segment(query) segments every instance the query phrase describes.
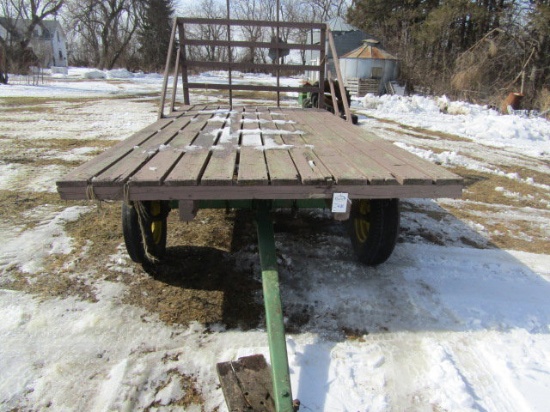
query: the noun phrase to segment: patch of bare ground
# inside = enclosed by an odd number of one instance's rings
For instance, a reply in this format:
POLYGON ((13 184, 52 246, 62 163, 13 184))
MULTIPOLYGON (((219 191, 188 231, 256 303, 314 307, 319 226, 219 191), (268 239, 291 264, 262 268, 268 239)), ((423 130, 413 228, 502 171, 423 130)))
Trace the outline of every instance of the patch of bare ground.
MULTIPOLYGON (((20 272, 15 266, 5 268, 3 274, 0 279, 2 288, 23 291, 43 297, 61 297, 78 296, 84 299, 94 300, 92 288, 83 280, 72 276, 63 268, 72 257, 52 255, 45 264, 44 272, 33 274, 20 272), (46 277, 45 273, 49 273, 46 277)), ((0 190, 0 218, 3 222, 7 222, 15 230, 31 230, 42 223, 40 216, 35 217, 33 211, 38 209, 51 207, 53 213, 57 209, 62 209, 65 203, 59 199, 58 195, 54 193, 31 192, 0 190)))
MULTIPOLYGON (((548 250, 548 234, 547 229, 541 228, 540 222, 534 221, 529 218, 514 218, 515 211, 511 210, 505 211, 503 206, 495 205, 467 203, 459 208, 449 205, 444 206, 448 211, 461 220, 477 223, 483 227, 492 244, 499 248, 522 251, 539 254, 545 254, 548 250)), ((537 211, 533 209, 532 216, 537 217, 537 211)))
MULTIPOLYGON (((249 104, 253 106, 260 105, 268 105, 272 106, 277 99, 277 92, 261 91, 253 91, 237 90, 232 93, 232 99, 238 99, 240 104, 249 104)), ((202 90, 198 89, 194 90, 194 94, 191 98, 192 103, 196 103, 199 101, 207 103, 213 103, 213 99, 218 100, 223 106, 227 106, 228 93, 224 91, 214 90, 202 90)), ((281 93, 280 98, 281 103, 284 104, 296 105, 297 101, 295 98, 287 96, 283 93, 281 93)))
MULTIPOLYGON (((168 217, 168 245, 166 255, 162 261, 154 265, 140 265, 127 260, 122 264, 129 269, 122 272, 110 268, 110 257, 117 254, 123 240, 119 202, 103 204, 98 211, 84 215, 77 222, 67 223, 66 231, 74 240, 76 250, 87 249, 85 253, 73 262, 70 272, 83 274, 87 277, 124 283, 126 287, 123 302, 141 307, 152 313, 156 313, 161 320, 169 324, 186 324, 196 321, 206 324, 221 323, 231 328, 238 327, 245 329, 257 327, 262 313, 262 306, 256 302, 256 295, 261 292, 261 283, 255 279, 252 269, 240 269, 229 252, 247 242, 248 233, 234 230, 234 222, 241 220, 234 211, 227 214, 222 210, 200 210, 194 221, 187 223, 178 221, 177 211, 173 211, 168 217)), ((59 257, 58 267, 66 266, 68 257, 59 257)))
MULTIPOLYGON (((2 282, 2 288, 7 289, 21 291, 35 295, 40 299, 77 297, 84 300, 95 302, 96 298, 93 288, 85 279, 68 276, 66 272, 56 272, 52 270, 46 275, 42 273, 36 274, 23 273, 15 269, 8 270, 11 278, 2 282)), ((53 265, 49 264, 46 267, 46 269, 53 265)))
POLYGON ((206 324, 221 323, 230 328, 250 329, 258 326, 263 310, 255 298, 261 291, 261 284, 255 277, 253 268, 239 268, 231 251, 238 249, 250 233, 242 232, 248 225, 241 222, 240 213, 217 210, 201 210, 193 221, 189 223, 179 222, 175 212, 169 219, 169 246, 165 259, 154 265, 144 265, 143 268, 149 275, 130 285, 130 290, 125 299, 127 303, 137 302, 150 311, 159 314, 160 319, 168 323, 186 324, 193 320, 206 324))
POLYGON ((24 226, 27 228, 31 228, 39 222, 34 219, 26 213, 38 207, 46 205, 63 205, 64 203, 57 194, 44 192, 29 192, 5 190, 0 190, 0 218, 5 222, 9 222, 13 226, 24 226))
MULTIPOLYGON (((155 394, 154 398, 157 399, 158 395, 165 389, 175 383, 180 388, 182 395, 177 399, 171 399, 169 403, 156 400, 143 409, 144 412, 157 411, 160 409, 173 408, 183 408, 200 405, 205 403, 202 393, 197 387, 197 382, 195 377, 181 373, 176 367, 167 371, 165 379, 160 382, 158 386, 154 388, 155 394)), ((201 411, 205 411, 204 410, 201 406, 201 411)))
MULTIPOLYGON (((545 209, 550 201, 550 193, 546 190, 528 183, 524 181, 499 175, 472 170, 460 167, 449 168, 449 170, 464 177, 465 188, 462 198, 468 200, 490 204, 498 204, 519 207, 528 207, 545 209)), ((539 179, 544 179, 544 174, 534 172, 514 171, 518 173, 525 173, 531 177, 536 175, 539 179)))
MULTIPOLYGON (((452 134, 438 131, 434 131, 428 130, 424 128, 411 126, 402 124, 398 122, 392 120, 380 118, 375 118, 378 122, 398 126, 399 133, 402 134, 417 138, 431 140, 446 140, 460 142, 470 142, 471 140, 452 134)), ((396 132, 396 129, 391 127, 381 128, 383 130, 385 129, 392 132, 396 132)))
MULTIPOLYGON (((74 97, 75 98, 66 97, 62 98, 56 97, 16 96, 18 97, 10 97, 0 98, 0 106, 5 114, 6 113, 38 112, 41 114, 51 114, 59 111, 58 105, 61 103, 66 103, 71 105, 71 108, 82 107, 94 101, 100 101, 103 99, 74 97)), ((14 122, 21 121, 16 118, 14 119, 10 119, 10 122, 14 122)), ((27 121, 25 118, 22 121, 27 121)), ((64 107, 63 109, 68 109, 64 107)))
POLYGON ((53 139, 41 140, 37 139, 25 140, 19 140, 13 143, 22 149, 29 149, 49 151, 57 151, 61 154, 74 149, 85 148, 96 148, 99 150, 104 150, 117 142, 111 140, 95 139, 89 139, 85 140, 81 139, 71 139, 61 138, 59 139, 53 139))
POLYGON ((543 172, 529 168, 521 167, 514 167, 500 166, 500 169, 505 173, 517 173, 520 179, 533 179, 534 183, 546 185, 550 186, 550 164, 547 162, 543 163, 544 167, 547 169, 547 173, 543 172))
MULTIPOLYGON (((460 168, 451 168, 452 171, 464 177, 466 187, 462 197, 463 203, 458 206, 453 203, 445 203, 444 207, 458 219, 473 222, 482 226, 493 244, 500 248, 518 250, 535 253, 547 253, 548 243, 548 228, 540 223, 545 215, 549 215, 550 193, 542 188, 537 187, 523 181, 492 174, 460 168)), ((523 175, 546 181, 547 177, 543 174, 534 172, 530 170, 515 170, 523 179, 523 175)))

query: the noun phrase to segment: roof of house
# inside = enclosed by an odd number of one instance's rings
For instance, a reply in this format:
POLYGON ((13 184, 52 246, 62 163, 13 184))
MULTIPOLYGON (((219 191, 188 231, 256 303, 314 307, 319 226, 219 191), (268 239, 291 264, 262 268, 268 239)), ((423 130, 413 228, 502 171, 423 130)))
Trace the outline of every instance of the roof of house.
POLYGON ((358 28, 349 24, 341 17, 336 17, 331 19, 327 22, 327 23, 331 31, 336 32, 344 32, 355 31, 359 30, 358 28))
MULTIPOLYGON (((41 38, 46 39, 51 39, 57 30, 64 34, 62 27, 57 20, 43 20, 39 25, 42 27, 43 31, 41 38)), ((27 26, 31 21, 28 19, 17 19, 15 22, 18 31, 23 32, 27 26)), ((0 17, 0 25, 1 25, 7 28, 11 19, 4 17, 0 17)))

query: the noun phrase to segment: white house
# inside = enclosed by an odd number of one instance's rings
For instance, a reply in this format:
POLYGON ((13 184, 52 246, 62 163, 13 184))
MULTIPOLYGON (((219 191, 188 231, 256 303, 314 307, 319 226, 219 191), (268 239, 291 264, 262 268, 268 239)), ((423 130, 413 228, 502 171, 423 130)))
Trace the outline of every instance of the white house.
MULTIPOLYGON (((42 67, 68 67, 67 50, 67 41, 65 33, 59 22, 55 20, 45 20, 35 27, 29 46, 37 57, 38 57, 42 67)), ((14 35, 12 30, 12 37, 7 29, 14 24, 6 18, 0 16, 0 36, 8 43, 17 41, 30 24, 30 20, 19 20, 15 22, 15 26, 18 33, 14 35)))

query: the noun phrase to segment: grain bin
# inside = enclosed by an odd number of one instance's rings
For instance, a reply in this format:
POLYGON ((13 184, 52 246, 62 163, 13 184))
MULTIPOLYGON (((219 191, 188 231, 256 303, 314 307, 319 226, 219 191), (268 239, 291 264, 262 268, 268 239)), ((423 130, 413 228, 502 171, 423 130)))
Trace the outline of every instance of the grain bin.
POLYGON ((399 60, 394 56, 379 47, 379 41, 372 39, 366 39, 360 47, 347 53, 340 57, 340 66, 345 84, 352 94, 362 96, 367 93, 382 94, 386 93, 386 83, 396 80, 399 74, 399 60))

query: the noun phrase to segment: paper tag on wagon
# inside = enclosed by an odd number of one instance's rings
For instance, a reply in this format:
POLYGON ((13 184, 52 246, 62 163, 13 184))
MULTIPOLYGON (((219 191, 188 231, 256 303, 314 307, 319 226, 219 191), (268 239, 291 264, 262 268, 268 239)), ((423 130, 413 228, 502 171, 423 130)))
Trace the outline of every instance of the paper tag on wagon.
POLYGON ((348 204, 350 203, 348 193, 334 193, 333 195, 331 212, 334 213, 346 213, 350 210, 348 204))

